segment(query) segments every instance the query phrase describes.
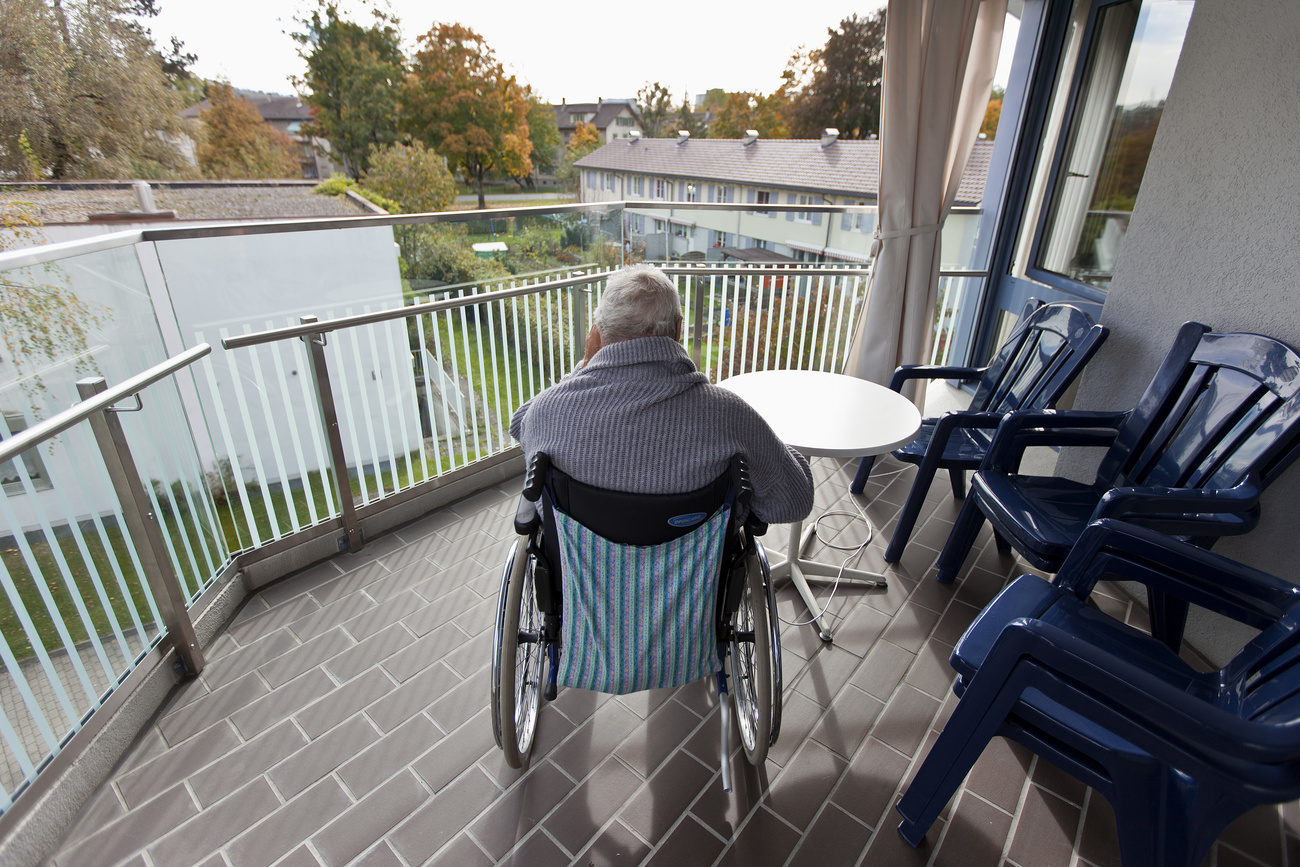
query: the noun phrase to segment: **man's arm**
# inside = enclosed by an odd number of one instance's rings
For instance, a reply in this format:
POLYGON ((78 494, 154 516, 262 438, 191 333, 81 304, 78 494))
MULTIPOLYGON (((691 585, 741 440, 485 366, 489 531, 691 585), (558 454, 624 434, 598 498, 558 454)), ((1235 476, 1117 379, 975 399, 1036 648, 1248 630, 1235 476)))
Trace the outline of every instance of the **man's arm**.
POLYGON ((741 447, 747 459, 754 492, 751 508, 758 517, 769 523, 788 523, 805 518, 812 510, 814 493, 811 469, 805 457, 782 442, 763 419, 747 404, 736 398, 741 407, 741 447))

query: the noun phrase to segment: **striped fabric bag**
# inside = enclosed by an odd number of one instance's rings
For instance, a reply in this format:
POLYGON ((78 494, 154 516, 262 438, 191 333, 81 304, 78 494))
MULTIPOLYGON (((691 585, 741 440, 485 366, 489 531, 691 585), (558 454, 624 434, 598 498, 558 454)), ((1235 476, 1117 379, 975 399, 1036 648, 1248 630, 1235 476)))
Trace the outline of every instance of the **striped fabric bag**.
POLYGON ((563 578, 563 645, 557 678, 560 685, 617 694, 655 688, 681 686, 715 673, 718 667, 714 621, 720 564, 730 508, 725 506, 697 528, 679 539, 652 547, 611 543, 555 508, 554 513, 563 578))

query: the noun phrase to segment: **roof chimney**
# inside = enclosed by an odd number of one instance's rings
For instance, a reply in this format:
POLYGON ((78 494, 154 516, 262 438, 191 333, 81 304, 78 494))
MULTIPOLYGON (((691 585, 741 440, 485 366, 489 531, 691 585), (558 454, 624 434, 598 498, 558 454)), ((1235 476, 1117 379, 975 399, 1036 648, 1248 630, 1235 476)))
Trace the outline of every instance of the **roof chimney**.
POLYGON ((824 150, 832 145, 837 141, 839 133, 838 129, 834 128, 825 128, 821 137, 820 146, 824 150))
POLYGON ((759 137, 758 131, 756 130, 749 129, 741 140, 741 144, 743 148, 747 148, 756 142, 759 137))
POLYGON ((143 181, 135 181, 133 184, 134 191, 141 211, 145 213, 156 213, 158 209, 155 204, 151 188, 149 184, 143 181))
POLYGON ((633 145, 640 141, 642 133, 636 130, 633 130, 628 133, 628 145, 633 145))
POLYGON ((680 146, 686 144, 690 137, 690 132, 686 130, 679 130, 677 134, 677 145, 680 146))

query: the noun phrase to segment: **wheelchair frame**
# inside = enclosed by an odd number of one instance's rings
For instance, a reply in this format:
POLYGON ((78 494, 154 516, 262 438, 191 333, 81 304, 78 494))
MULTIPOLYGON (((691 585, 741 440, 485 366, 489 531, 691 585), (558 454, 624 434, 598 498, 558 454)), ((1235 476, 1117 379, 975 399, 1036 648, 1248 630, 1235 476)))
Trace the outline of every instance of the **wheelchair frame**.
MULTIPOLYGON (((535 506, 554 473, 567 481, 567 477, 550 467, 548 456, 539 453, 531 460, 514 525, 520 537, 504 564, 494 627, 491 696, 494 735, 512 769, 526 765, 531 752, 543 698, 554 700, 561 648, 562 598, 559 556, 551 557, 545 546, 548 525, 535 506)), ((782 682, 779 626, 773 584, 765 552, 758 538, 767 526, 751 515, 740 527, 732 520, 722 556, 714 623, 719 659, 716 677, 721 713, 722 782, 725 791, 731 791, 729 756, 731 752, 731 705, 727 700, 729 679, 733 682, 736 725, 745 757, 751 765, 760 766, 780 734, 782 682)), ((613 499, 603 503, 599 520, 614 523, 643 509, 693 509, 707 501, 712 512, 726 500, 714 494, 731 488, 734 513, 752 494, 743 459, 736 456, 728 472, 710 485, 690 494, 648 497, 587 489, 613 499)), ((624 544, 653 544, 642 538, 622 538, 624 544)), ((610 537, 599 526, 592 530, 610 537)))

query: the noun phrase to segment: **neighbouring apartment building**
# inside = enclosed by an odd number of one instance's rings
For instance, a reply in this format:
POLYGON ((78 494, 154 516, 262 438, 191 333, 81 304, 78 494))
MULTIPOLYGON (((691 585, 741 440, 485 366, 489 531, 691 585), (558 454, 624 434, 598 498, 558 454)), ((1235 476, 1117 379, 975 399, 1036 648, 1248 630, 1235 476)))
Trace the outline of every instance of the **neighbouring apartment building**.
POLYGON ((639 112, 634 101, 630 99, 601 99, 594 103, 562 103, 554 106, 556 121, 562 139, 561 152, 566 148, 579 122, 594 125, 604 141, 609 142, 630 137, 633 133, 642 134, 644 129, 639 112))
MULTIPOLYGON (((676 139, 645 139, 635 136, 607 144, 574 164, 581 170, 581 202, 627 201, 624 229, 633 244, 644 243, 647 259, 667 259, 702 253, 706 259, 859 263, 867 262, 875 226, 880 152, 879 140, 842 140, 831 130, 819 140, 765 140, 753 134, 743 139, 694 139, 682 134, 676 139), (702 202, 778 206, 771 210, 714 210, 691 207, 702 202), (839 213, 797 210, 799 206, 864 206, 862 211, 839 213)), ((980 220, 974 208, 982 198, 993 142, 976 143, 955 202, 960 209, 949 217, 943 232, 943 266, 967 268, 980 220)))

